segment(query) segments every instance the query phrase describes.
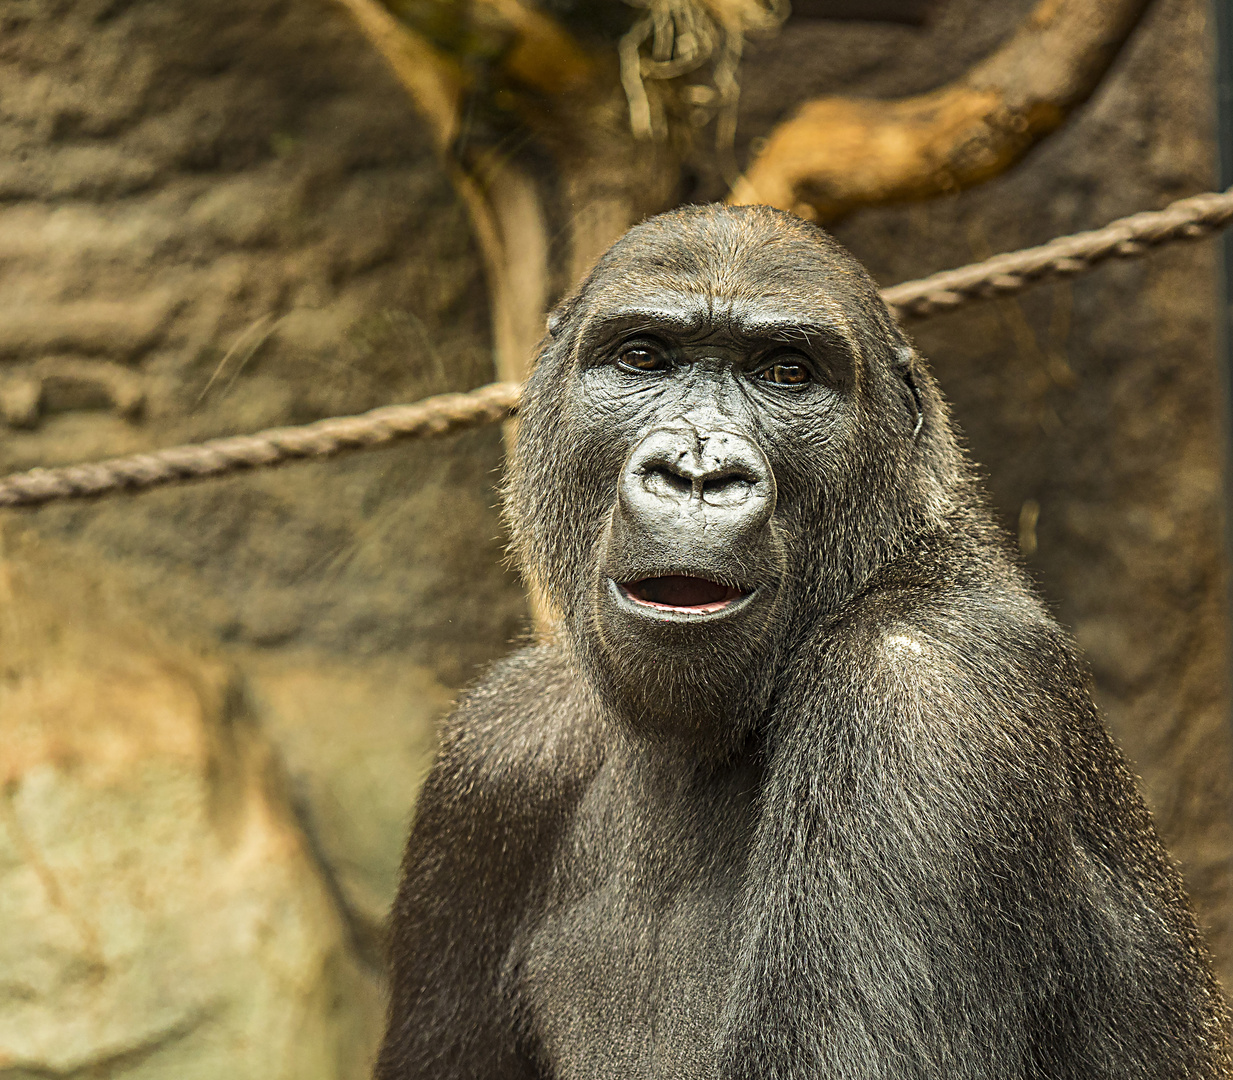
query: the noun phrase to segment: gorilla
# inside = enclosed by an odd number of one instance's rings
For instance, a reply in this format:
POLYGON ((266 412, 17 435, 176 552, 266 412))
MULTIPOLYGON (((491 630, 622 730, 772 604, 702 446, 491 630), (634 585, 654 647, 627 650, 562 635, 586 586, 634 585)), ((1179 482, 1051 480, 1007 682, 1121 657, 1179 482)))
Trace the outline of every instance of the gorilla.
POLYGON ((857 262, 820 229, 770 208, 690 207, 646 221, 625 234, 554 313, 525 396, 505 496, 515 555, 557 617, 552 634, 493 667, 444 725, 439 756, 421 795, 392 916, 389 1024, 375 1072, 379 1080, 640 1077, 790 1080, 1176 1080, 1230 1075, 1229 1016, 1181 884, 1124 762, 1098 718, 1074 644, 1045 610, 996 528, 935 382, 857 262))

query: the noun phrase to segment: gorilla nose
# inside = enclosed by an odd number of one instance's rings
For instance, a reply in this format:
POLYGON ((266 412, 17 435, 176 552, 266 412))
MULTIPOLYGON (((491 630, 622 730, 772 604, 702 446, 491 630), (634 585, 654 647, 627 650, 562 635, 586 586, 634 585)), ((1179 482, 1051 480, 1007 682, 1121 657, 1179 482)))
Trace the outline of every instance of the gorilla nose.
POLYGON ((619 506, 624 531, 651 535, 668 550, 681 543, 688 547, 740 546, 764 527, 775 509, 776 495, 774 476, 764 454, 748 436, 728 430, 703 430, 691 425, 653 430, 632 450, 620 483, 619 506))

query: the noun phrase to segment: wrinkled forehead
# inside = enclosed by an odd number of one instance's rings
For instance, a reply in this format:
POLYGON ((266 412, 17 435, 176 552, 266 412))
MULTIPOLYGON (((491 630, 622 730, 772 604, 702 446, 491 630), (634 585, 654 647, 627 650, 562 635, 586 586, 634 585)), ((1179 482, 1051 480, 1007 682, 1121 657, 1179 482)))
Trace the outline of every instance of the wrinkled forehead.
POLYGON ((858 356, 863 350, 859 329, 880 304, 869 276, 849 254, 820 232, 781 215, 771 218, 720 211, 712 215, 699 214, 694 218, 656 218, 632 230, 601 260, 587 285, 583 299, 584 319, 601 311, 677 308, 689 307, 692 320, 735 332, 768 323, 827 327, 838 337, 848 340, 858 356))

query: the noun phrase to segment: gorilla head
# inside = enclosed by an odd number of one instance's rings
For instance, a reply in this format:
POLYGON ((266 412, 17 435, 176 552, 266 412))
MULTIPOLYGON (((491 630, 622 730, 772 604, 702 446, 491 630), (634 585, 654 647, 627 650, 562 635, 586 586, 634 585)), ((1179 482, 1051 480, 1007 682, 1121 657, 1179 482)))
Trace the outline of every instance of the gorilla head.
POLYGON ((508 502, 516 552, 562 617, 562 628, 606 709, 626 726, 646 736, 723 756, 742 744, 766 706, 783 659, 812 620, 835 618, 875 568, 937 525, 960 501, 952 497, 967 483, 940 397, 862 268, 821 230, 770 208, 694 207, 650 219, 619 241, 549 320, 550 335, 525 392, 508 502))

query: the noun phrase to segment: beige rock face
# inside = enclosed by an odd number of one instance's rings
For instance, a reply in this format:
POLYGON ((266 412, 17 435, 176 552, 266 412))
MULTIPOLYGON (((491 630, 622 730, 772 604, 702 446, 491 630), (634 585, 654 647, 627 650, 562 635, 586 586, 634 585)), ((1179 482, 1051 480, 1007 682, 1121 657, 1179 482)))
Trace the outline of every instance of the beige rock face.
POLYGON ((254 658, 246 667, 250 696, 263 727, 280 749, 301 815, 344 903, 363 954, 378 965, 382 928, 397 885, 398 870, 415 796, 437 749, 433 722, 449 709, 454 695, 426 668, 394 657, 342 664, 327 656, 296 654, 254 658))
POLYGON ((67 564, 15 554, 0 563, 0 927, 0 1075, 6 1080, 49 1075, 340 1080, 364 1075, 380 1005, 375 979, 354 959, 350 938, 285 797, 284 783, 227 667, 156 643, 117 607, 122 603, 67 564))
MULTIPOLYGON (((305 1077, 340 1080, 364 1074, 382 1011, 374 968, 416 790, 433 748, 433 723, 459 687, 517 634, 526 609, 514 575, 504 568, 495 490, 501 434, 493 428, 442 441, 112 500, 0 515, 22 552, 9 557, 20 586, 5 604, 0 666, 22 673, 0 688, 0 773, 13 777, 0 826, 0 1063, 2 1080, 67 1071, 109 1077, 305 1077), (141 603, 131 621, 113 619, 109 600, 82 598, 78 567, 141 603)), ((491 379, 485 290, 462 212, 404 96, 335 4, 328 1, 0 0, 0 470, 75 461, 342 413, 477 385, 491 379)))

